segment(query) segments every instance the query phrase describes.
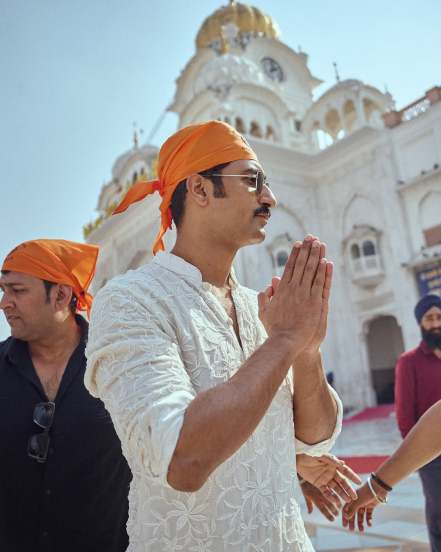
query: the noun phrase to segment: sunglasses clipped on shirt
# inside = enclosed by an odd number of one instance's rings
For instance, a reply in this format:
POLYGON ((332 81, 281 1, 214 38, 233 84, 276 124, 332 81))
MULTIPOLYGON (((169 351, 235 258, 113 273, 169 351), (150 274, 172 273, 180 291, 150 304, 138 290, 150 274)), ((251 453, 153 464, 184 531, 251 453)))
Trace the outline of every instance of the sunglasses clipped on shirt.
POLYGON ((212 173, 208 176, 229 177, 240 177, 245 178, 248 180, 253 181, 252 187, 253 187, 257 195, 260 195, 262 191, 264 186, 269 187, 266 176, 262 171, 258 170, 255 174, 230 174, 212 173))
POLYGON ((52 425, 55 411, 55 403, 50 401, 37 403, 34 409, 33 418, 34 423, 45 431, 33 435, 29 438, 27 451, 29 457, 40 463, 46 462, 48 454, 50 440, 49 431, 52 425))

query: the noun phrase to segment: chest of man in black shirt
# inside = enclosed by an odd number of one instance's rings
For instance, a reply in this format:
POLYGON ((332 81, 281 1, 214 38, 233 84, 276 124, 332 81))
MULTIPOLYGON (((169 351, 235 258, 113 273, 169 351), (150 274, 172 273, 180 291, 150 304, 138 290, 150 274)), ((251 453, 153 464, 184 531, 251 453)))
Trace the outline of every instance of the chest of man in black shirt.
MULTIPOLYGON (((1 272, 0 287, 3 294, 0 305, 11 327, 12 336, 0 345, 0 552, 124 552, 128 546, 126 527, 128 515, 128 494, 131 475, 109 415, 102 402, 89 394, 83 383, 86 361, 84 352, 87 339, 87 322, 78 315, 61 317, 63 328, 68 324, 68 332, 55 334, 63 338, 73 333, 78 337, 72 341, 60 370, 52 370, 54 377, 49 377, 50 355, 46 368, 38 353, 38 328, 54 311, 56 322, 60 322, 59 309, 54 298, 48 293, 48 312, 45 305, 35 314, 38 323, 29 315, 35 291, 43 282, 25 274, 1 272), (35 340, 19 339, 21 335, 37 336, 35 340), (20 296, 21 289, 27 300, 22 300, 20 296)), ((59 294, 60 288, 52 292, 59 294)))

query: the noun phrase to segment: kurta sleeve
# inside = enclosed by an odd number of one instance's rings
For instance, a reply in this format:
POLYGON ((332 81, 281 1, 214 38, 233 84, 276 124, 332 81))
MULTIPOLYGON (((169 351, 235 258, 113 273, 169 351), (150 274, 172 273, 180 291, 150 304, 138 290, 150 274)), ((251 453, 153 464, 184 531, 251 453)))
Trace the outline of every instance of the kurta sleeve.
POLYGON ((101 399, 111 416, 117 433, 121 441, 123 452, 133 472, 149 471, 150 475, 160 478, 162 484, 167 485, 168 468, 178 440, 186 409, 196 394, 181 359, 179 347, 172 331, 166 331, 159 315, 160 308, 158 304, 150 306, 126 289, 121 289, 111 284, 97 294, 93 306, 86 354, 88 359, 85 380, 86 386, 92 395, 101 399))
POLYGON ((309 445, 296 438, 295 443, 296 454, 307 454, 313 456, 320 456, 330 451, 334 445, 338 436, 341 432, 343 415, 343 405, 336 391, 330 386, 328 386, 336 402, 337 408, 336 423, 332 435, 327 439, 321 442, 309 445))
POLYGON ((417 422, 416 388, 415 375, 413 364, 407 356, 401 356, 397 362, 395 374, 395 408, 398 425, 402 436, 405 437, 417 422))

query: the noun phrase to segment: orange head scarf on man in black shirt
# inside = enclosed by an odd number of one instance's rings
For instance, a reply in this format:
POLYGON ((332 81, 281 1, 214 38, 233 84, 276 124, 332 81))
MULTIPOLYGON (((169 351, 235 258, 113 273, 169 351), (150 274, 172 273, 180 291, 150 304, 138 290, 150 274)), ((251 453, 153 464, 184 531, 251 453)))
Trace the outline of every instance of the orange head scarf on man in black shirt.
POLYGON ((9 253, 3 263, 1 270, 24 273, 46 281, 70 286, 77 300, 77 311, 87 311, 88 315, 92 306, 93 297, 87 290, 94 276, 99 249, 96 245, 86 244, 63 240, 39 239, 22 243, 9 253))

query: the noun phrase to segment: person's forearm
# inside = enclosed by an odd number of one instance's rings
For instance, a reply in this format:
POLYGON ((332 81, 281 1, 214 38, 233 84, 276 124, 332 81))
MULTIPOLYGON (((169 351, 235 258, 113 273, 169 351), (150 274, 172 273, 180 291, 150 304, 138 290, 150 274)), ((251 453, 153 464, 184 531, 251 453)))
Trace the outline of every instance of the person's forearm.
POLYGON ((295 378, 293 405, 296 438, 307 444, 316 444, 331 437, 335 428, 337 416, 337 406, 326 379, 322 365, 321 355, 318 351, 315 355, 306 355, 298 357, 294 364, 295 378))
POLYGON ((274 337, 268 339, 242 366, 232 378, 226 382, 199 394, 190 404, 185 413, 183 426, 169 467, 167 479, 172 488, 183 491, 194 491, 200 488, 214 469, 232 455, 249 437, 255 429, 266 412, 289 369, 293 360, 292 343, 284 337, 274 337))
POLYGON ((441 400, 427 411, 409 433, 395 453, 376 471, 377 475, 385 482, 392 487, 403 479, 441 454, 441 400))

